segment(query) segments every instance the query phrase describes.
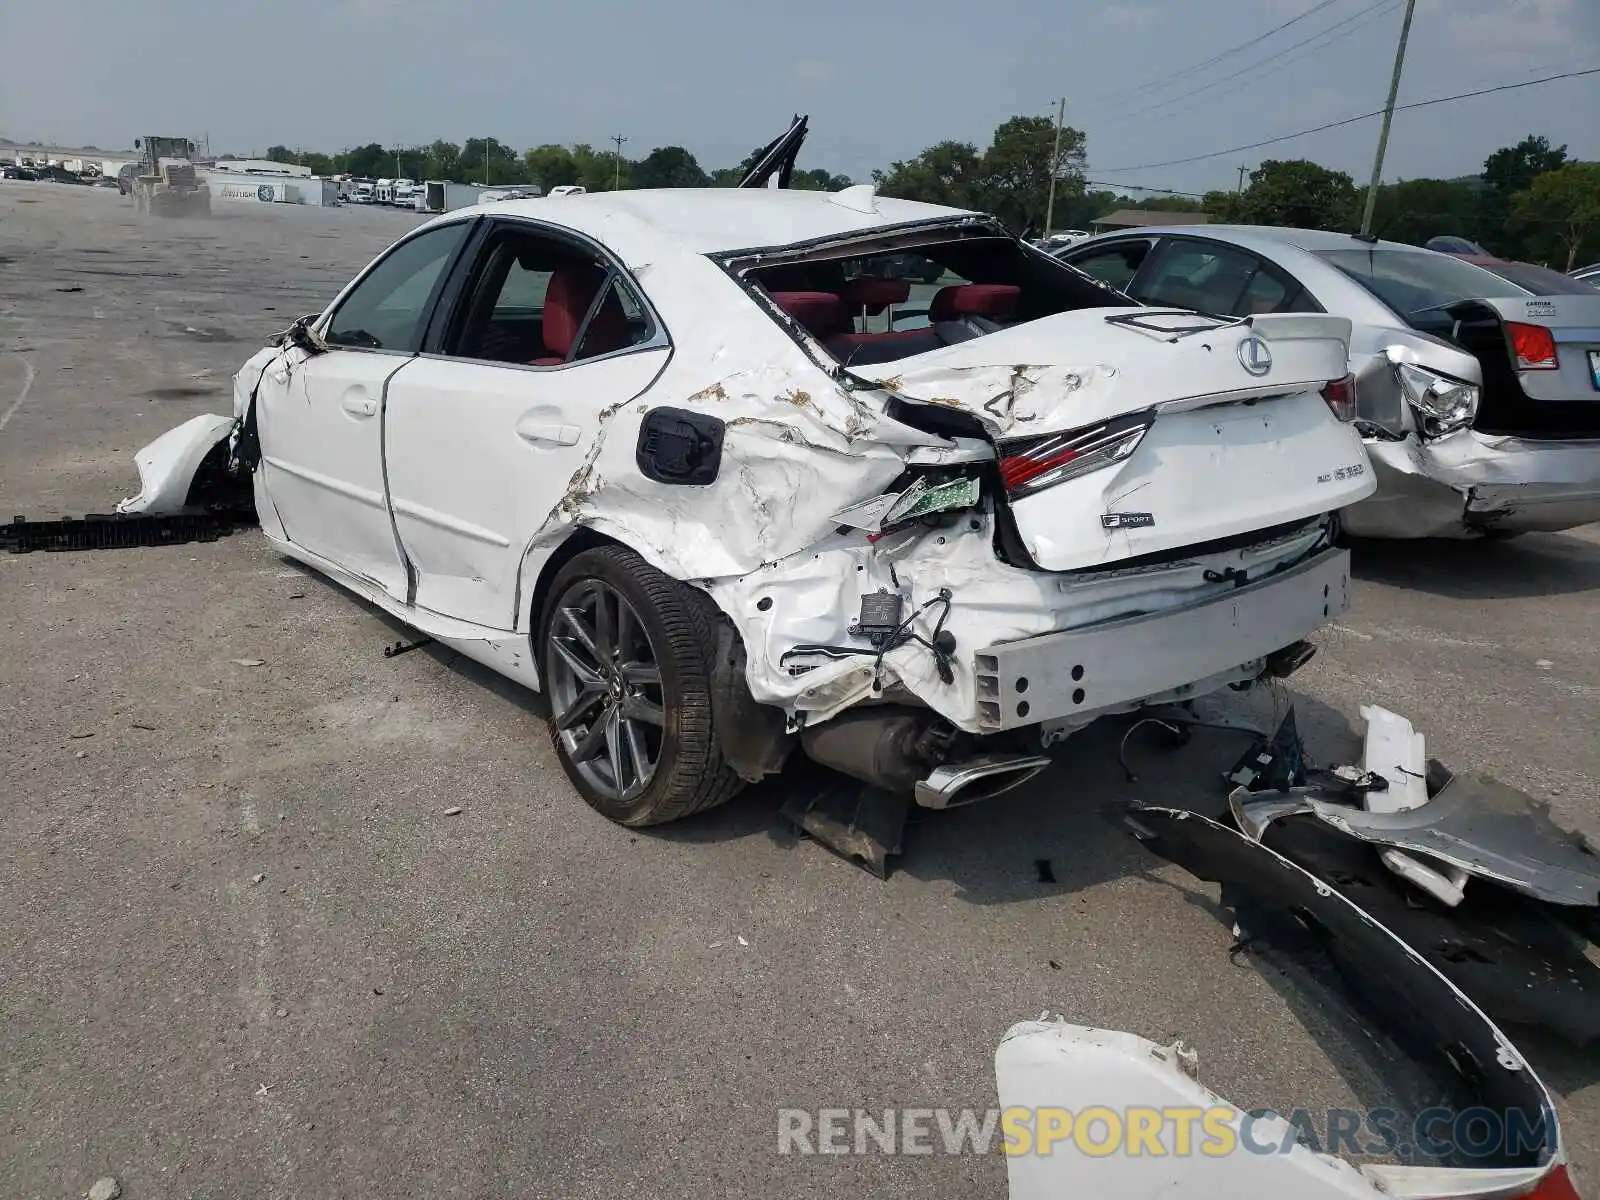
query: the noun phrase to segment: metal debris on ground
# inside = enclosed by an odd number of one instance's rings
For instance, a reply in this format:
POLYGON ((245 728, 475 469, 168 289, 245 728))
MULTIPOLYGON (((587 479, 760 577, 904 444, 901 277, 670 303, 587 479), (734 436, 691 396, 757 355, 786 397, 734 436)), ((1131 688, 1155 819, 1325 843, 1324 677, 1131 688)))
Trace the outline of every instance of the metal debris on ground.
POLYGON ((425 646, 432 643, 434 639, 430 637, 425 636, 411 642, 397 641, 384 647, 383 654, 385 658, 391 658, 425 646))
POLYGON ((116 549, 213 541, 256 523, 252 512, 248 517, 233 509, 214 512, 186 513, 159 516, 140 514, 89 514, 84 517, 36 520, 17 515, 10 524, 0 524, 0 548, 15 554, 38 551, 55 552, 116 549))
POLYGON ((1600 858, 1593 846, 1556 826, 1546 807, 1500 780, 1454 775, 1426 754, 1426 741, 1404 717, 1374 705, 1359 710, 1366 724, 1362 762, 1326 769, 1314 767, 1296 730, 1292 706, 1272 738, 1259 740, 1226 777, 1232 786, 1227 807, 1242 836, 1291 861, 1358 906, 1497 1019, 1547 1028, 1574 1043, 1600 1042, 1600 958, 1585 949, 1600 946, 1600 858))

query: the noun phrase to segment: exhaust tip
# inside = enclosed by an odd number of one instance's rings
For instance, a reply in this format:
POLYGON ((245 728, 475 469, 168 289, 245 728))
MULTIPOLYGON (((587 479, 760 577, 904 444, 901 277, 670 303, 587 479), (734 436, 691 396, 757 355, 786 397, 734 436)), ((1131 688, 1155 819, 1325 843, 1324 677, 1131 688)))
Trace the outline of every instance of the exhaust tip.
POLYGON ((932 809, 943 809, 972 803, 995 796, 1028 781, 1051 764, 1051 759, 1041 755, 991 754, 977 756, 941 765, 916 784, 914 798, 919 806, 932 809))

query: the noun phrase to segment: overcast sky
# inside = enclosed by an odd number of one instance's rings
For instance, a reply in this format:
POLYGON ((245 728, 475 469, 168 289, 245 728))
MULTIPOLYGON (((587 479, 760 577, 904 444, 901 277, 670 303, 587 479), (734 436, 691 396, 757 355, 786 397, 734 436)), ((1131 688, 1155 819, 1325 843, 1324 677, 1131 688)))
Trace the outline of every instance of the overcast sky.
MULTIPOLYGON (((0 136, 120 148, 142 133, 209 134, 215 151, 245 153, 278 143, 330 151, 370 141, 405 144, 491 135, 516 146, 582 140, 603 148, 619 132, 632 158, 662 144, 685 144, 708 170, 733 163, 781 130, 794 110, 813 117, 802 164, 866 178, 870 170, 948 137, 986 144, 995 125, 1012 115, 1052 113, 1057 96, 1068 97, 1068 122, 1087 131, 1091 178, 1196 191, 1234 184, 1236 168, 1269 157, 1308 157, 1366 179, 1378 130, 1377 120, 1202 162, 1114 171, 1237 146, 1382 107, 1404 0, 1338 0, 1033 0, 764 3, 759 0, 586 0, 567 4, 518 0, 21 0, 0 4, 0 136), (1189 68, 1322 4, 1288 29, 1200 71, 1189 68)), ((1402 103, 1600 65, 1600 0, 1419 0, 1401 92, 1402 103)), ((1538 132, 1580 157, 1600 159, 1600 74, 1396 115, 1385 178, 1472 173, 1491 150, 1538 132)))

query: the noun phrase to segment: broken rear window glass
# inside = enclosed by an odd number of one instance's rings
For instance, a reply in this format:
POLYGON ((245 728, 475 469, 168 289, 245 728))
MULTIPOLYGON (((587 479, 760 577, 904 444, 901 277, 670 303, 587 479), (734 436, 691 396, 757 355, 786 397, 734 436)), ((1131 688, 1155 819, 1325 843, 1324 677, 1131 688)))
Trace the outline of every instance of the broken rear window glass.
POLYGON ((1028 250, 1014 239, 996 236, 959 239, 905 250, 793 262, 753 270, 751 277, 765 288, 776 305, 822 344, 839 362, 858 365, 898 360, 971 339, 1008 326, 1078 308, 1130 305, 1130 300, 1054 259, 1028 250))

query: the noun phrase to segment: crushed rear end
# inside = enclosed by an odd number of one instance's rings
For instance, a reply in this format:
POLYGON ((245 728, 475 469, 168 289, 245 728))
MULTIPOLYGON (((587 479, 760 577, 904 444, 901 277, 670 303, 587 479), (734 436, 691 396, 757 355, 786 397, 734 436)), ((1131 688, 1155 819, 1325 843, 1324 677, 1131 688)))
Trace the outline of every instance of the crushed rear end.
POLYGON ((865 410, 924 436, 885 492, 838 508, 834 531, 801 553, 710 589, 743 634, 753 698, 783 709, 812 757, 874 785, 897 789, 919 779, 918 800, 937 807, 957 800, 930 772, 1002 750, 1026 757, 1103 715, 1195 696, 1293 670, 1310 655, 1305 639, 1348 606, 1348 556, 1334 546, 1336 511, 1372 491, 1371 471, 1346 409, 1349 321, 1317 314, 1234 321, 1096 303, 1009 322, 963 311, 966 298, 986 305, 1008 285, 961 283, 934 296, 932 327, 971 319, 936 343, 889 328, 872 354, 857 353, 870 334, 840 334, 829 294, 813 288, 752 291, 865 410))
POLYGON ((1379 485, 1376 497, 1344 515, 1350 533, 1377 537, 1464 537, 1567 529, 1600 520, 1600 294, 1574 284, 1567 294, 1531 295, 1520 285, 1464 263, 1419 251, 1385 249, 1373 253, 1338 251, 1324 255, 1391 306, 1408 323, 1358 371, 1361 415, 1379 485), (1458 288, 1482 282, 1487 294, 1462 300, 1458 288), (1423 282, 1409 302, 1395 289, 1423 282), (1444 301, 1408 311, 1409 304, 1438 297, 1444 301))

